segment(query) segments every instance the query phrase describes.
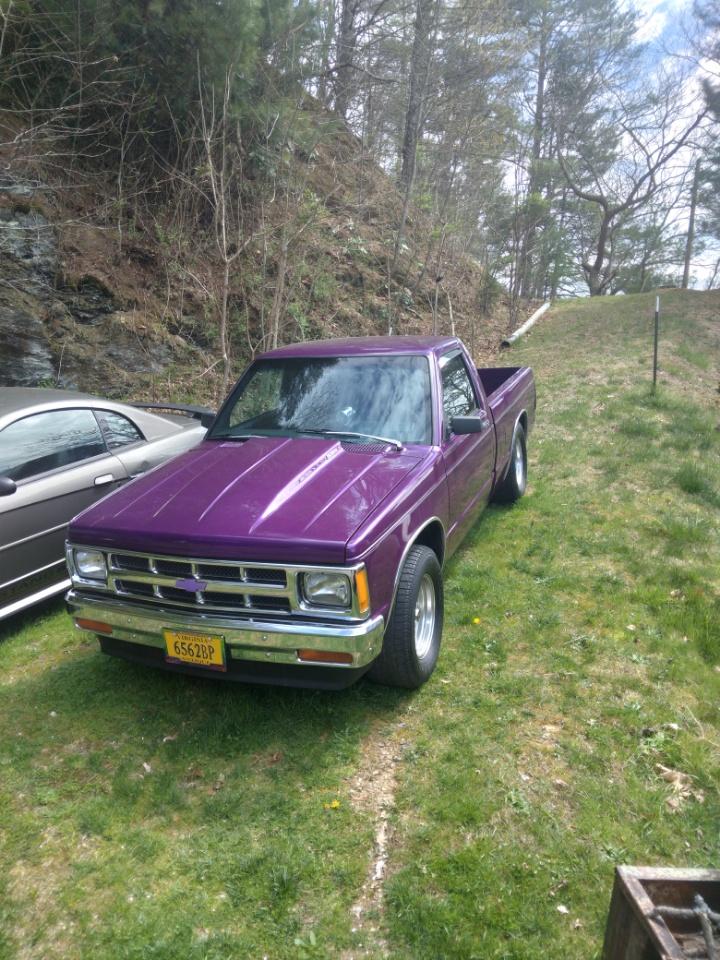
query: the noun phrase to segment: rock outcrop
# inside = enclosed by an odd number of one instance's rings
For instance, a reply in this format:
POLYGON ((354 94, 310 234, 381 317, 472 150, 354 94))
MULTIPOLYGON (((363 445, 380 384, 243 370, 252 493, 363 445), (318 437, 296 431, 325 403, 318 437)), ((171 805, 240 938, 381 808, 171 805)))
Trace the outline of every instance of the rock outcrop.
POLYGON ((40 183, 6 174, 0 176, 0 385, 34 386, 38 385, 85 389, 109 395, 127 395, 131 375, 160 373, 189 349, 178 338, 155 329, 149 332, 142 316, 138 316, 132 305, 121 301, 102 279, 89 275, 69 276, 64 272, 60 249, 62 227, 53 222, 51 206, 46 202, 47 187, 40 183))

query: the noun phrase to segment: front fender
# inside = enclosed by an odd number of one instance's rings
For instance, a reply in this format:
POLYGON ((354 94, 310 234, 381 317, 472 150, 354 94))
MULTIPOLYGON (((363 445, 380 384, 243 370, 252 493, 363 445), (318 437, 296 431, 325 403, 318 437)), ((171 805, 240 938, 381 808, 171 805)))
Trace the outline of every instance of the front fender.
POLYGON ((354 536, 348 547, 348 558, 352 557, 352 562, 363 561, 368 571, 372 614, 389 618, 402 565, 411 546, 431 523, 439 523, 444 532, 448 529, 449 503, 446 477, 439 450, 438 456, 430 458, 425 469, 420 471, 411 486, 395 497, 354 536))

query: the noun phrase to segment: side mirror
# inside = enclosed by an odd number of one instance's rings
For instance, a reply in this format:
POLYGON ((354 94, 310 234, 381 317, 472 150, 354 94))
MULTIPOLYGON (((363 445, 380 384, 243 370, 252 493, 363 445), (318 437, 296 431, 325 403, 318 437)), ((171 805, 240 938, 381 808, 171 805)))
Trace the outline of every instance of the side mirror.
POLYGON ((490 422, 484 413, 477 415, 461 416, 453 417, 450 424, 452 432, 459 435, 475 433, 479 433, 486 429, 490 426, 490 422))
POLYGON ((0 497, 10 495, 16 492, 17 486, 14 480, 5 476, 0 476, 0 497))

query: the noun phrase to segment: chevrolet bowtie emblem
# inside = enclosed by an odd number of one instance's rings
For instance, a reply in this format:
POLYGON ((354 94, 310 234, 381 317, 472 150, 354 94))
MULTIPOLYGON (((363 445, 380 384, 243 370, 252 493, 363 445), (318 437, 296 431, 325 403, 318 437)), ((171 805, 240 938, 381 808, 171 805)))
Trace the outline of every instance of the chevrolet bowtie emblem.
POLYGON ((208 586, 207 582, 206 582, 190 578, 188 579, 181 579, 176 581, 175 586, 178 589, 193 593, 198 592, 203 592, 208 586))

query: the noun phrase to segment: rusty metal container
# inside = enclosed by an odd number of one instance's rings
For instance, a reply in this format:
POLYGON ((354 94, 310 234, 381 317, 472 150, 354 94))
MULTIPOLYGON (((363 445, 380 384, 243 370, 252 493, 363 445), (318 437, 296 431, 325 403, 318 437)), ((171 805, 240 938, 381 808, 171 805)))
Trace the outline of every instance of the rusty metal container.
POLYGON ((720 942, 719 930, 713 918, 720 914, 720 870, 622 866, 617 868, 605 936, 603 960, 682 960, 706 958, 714 960, 713 951, 720 942), (702 931, 703 921, 699 920, 697 894, 707 906, 712 930, 710 938, 715 944, 708 947, 702 931))

